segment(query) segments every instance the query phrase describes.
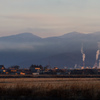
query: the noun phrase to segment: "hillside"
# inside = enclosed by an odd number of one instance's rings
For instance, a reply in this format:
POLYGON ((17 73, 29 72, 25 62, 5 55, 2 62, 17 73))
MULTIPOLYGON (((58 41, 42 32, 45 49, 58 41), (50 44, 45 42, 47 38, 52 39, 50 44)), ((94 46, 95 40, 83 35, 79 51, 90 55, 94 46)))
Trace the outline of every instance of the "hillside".
POLYGON ((70 67, 74 67, 75 64, 80 65, 82 65, 82 59, 81 48, 83 43, 84 54, 85 52, 86 56, 86 66, 93 66, 95 62, 95 57, 96 51, 98 48, 100 49, 99 45, 98 47, 98 42, 100 42, 100 32, 93 33, 89 34, 85 34, 76 32, 70 32, 72 33, 68 33, 61 36, 55 37, 42 38, 32 34, 33 33, 23 33, 15 35, 0 37, 0 56, 1 56, 0 60, 0 64, 4 64, 7 68, 8 67, 12 65, 19 65, 24 68, 24 67, 28 67, 32 64, 41 64, 44 66, 48 64, 52 66, 51 67, 57 66, 61 68, 62 67, 66 66, 70 67))

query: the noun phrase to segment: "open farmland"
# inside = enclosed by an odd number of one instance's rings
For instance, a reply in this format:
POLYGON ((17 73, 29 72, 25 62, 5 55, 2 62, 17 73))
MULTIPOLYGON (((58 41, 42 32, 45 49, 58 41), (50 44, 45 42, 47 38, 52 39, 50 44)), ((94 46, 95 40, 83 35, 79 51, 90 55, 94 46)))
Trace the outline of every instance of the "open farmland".
POLYGON ((88 100, 88 99, 95 100, 99 100, 100 96, 100 78, 0 78, 0 99, 3 100, 9 99, 20 100, 38 100, 56 100, 88 100))

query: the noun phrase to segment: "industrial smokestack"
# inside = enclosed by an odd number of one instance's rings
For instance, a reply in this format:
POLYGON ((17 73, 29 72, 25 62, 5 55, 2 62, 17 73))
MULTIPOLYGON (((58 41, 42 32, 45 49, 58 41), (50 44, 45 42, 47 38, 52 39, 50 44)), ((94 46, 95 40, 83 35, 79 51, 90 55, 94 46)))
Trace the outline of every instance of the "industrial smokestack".
POLYGON ((98 50, 96 52, 96 60, 94 66, 94 68, 97 68, 97 63, 100 53, 100 42, 98 42, 98 50))
POLYGON ((83 64, 83 67, 85 67, 85 53, 83 51, 83 44, 81 50, 81 51, 83 64))
POLYGON ((100 50, 97 50, 96 55, 96 61, 94 67, 97 68, 97 62, 100 54, 100 50))

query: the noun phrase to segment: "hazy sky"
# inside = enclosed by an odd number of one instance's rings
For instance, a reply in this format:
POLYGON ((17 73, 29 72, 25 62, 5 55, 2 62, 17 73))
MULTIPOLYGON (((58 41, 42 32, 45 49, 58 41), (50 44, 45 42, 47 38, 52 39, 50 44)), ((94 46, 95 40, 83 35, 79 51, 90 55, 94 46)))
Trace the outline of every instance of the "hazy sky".
POLYGON ((100 31, 100 0, 0 0, 0 36, 15 34, 26 32, 31 32, 36 35, 43 37, 54 36, 61 35, 69 32, 76 31, 80 32, 87 33, 98 31, 100 31))

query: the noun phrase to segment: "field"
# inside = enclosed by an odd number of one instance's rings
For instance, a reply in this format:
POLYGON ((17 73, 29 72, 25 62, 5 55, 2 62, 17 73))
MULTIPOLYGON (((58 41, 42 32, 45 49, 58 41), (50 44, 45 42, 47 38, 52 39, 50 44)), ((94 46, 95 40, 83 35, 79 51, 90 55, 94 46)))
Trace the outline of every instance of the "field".
POLYGON ((99 100, 100 96, 100 78, 0 78, 0 100, 6 100, 10 99, 15 100, 41 100, 39 99, 44 100, 77 100, 99 100))

